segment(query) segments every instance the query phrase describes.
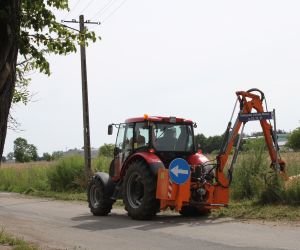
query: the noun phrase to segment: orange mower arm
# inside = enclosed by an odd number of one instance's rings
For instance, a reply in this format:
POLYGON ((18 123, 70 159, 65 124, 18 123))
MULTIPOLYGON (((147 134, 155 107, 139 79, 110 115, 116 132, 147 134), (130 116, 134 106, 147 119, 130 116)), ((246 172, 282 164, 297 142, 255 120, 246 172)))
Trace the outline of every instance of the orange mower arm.
POLYGON ((220 185, 226 187, 230 184, 233 170, 233 166, 236 160, 244 126, 248 121, 259 120, 262 128, 265 140, 271 160, 271 168, 278 171, 286 181, 288 178, 286 172, 285 162, 281 158, 279 152, 279 147, 277 141, 275 117, 275 111, 271 112, 265 112, 263 107, 264 93, 257 89, 251 89, 247 91, 240 91, 236 92, 237 98, 236 104, 240 103, 240 109, 236 120, 232 128, 231 120, 228 124, 225 134, 223 143, 217 158, 217 164, 216 177, 220 185), (234 145, 234 143, 242 126, 242 130, 231 165, 228 171, 228 177, 225 176, 224 172, 224 168, 228 160, 229 155, 234 145), (274 119, 274 130, 269 120, 274 119), (261 96, 251 93, 253 92, 259 92, 261 96))

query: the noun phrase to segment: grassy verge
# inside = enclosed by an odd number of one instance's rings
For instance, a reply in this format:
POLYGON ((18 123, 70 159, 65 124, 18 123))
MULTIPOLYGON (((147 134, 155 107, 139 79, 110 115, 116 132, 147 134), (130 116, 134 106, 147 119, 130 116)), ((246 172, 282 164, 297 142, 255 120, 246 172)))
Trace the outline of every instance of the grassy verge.
POLYGON ((52 198, 57 200, 76 201, 87 201, 87 196, 85 192, 79 192, 75 193, 69 192, 62 192, 46 191, 32 190, 32 191, 24 193, 23 194, 31 196, 47 198, 52 198))
POLYGON ((229 217, 237 219, 250 219, 272 221, 281 221, 300 222, 300 206, 283 205, 279 204, 277 205, 271 204, 273 205, 262 205, 257 202, 258 201, 250 200, 247 201, 235 201, 231 202, 227 208, 223 208, 218 210, 214 210, 212 213, 212 217, 218 218, 221 217, 229 217))
POLYGON ((9 246, 14 250, 38 250, 38 247, 35 246, 19 238, 14 237, 4 232, 3 228, 0 232, 0 247, 3 246, 9 246))

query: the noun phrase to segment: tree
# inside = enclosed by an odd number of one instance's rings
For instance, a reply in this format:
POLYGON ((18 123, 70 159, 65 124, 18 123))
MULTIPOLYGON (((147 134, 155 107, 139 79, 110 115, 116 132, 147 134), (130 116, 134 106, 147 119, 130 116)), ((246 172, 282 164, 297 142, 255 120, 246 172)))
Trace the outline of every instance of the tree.
POLYGON ((14 153, 13 152, 9 152, 6 157, 7 160, 9 161, 13 161, 14 159, 14 153))
POLYGON ((114 154, 114 144, 105 144, 99 148, 99 154, 97 155, 102 156, 110 157, 112 158, 114 154))
POLYGON ((48 153, 43 153, 42 160, 47 161, 51 161, 52 159, 51 155, 48 153))
POLYGON ((38 158, 37 149, 34 145, 30 144, 28 144, 26 139, 19 137, 14 142, 14 156, 17 162, 23 162, 36 161, 38 158))
POLYGON ((197 149, 202 149, 203 151, 203 146, 204 148, 206 143, 206 139, 205 135, 201 134, 197 134, 199 135, 196 135, 194 139, 195 139, 195 144, 197 149))
POLYGON ((57 160, 63 157, 63 155, 64 155, 62 151, 54 151, 52 154, 51 158, 53 159, 51 160, 57 160))
POLYGON ((218 135, 216 136, 211 136, 207 138, 206 142, 206 146, 204 150, 204 152, 210 153, 214 151, 219 150, 223 141, 223 136, 218 136, 218 135))
MULTIPOLYGON (((211 136, 207 138, 202 134, 199 134, 195 136, 195 144, 197 148, 197 149, 201 149, 204 153, 212 153, 213 151, 217 151, 219 152, 221 146, 224 138, 224 135, 221 135, 211 136)), ((236 147, 240 134, 238 134, 236 138, 234 143, 234 147, 236 147)), ((240 149, 242 149, 244 142, 245 144, 244 140, 241 140, 240 147, 240 149)))
POLYGON ((38 155, 36 146, 35 146, 32 144, 28 144, 28 151, 27 151, 30 157, 30 160, 33 161, 37 161, 38 159, 38 155))
POLYGON ((300 127, 299 127, 292 131, 292 132, 288 138, 288 141, 287 146, 293 149, 294 150, 299 150, 300 148, 300 127))
POLYGON ((53 12, 54 9, 61 10, 68 10, 68 0, 37 0, 33 1, 29 0, 1 0, 0 3, 0 96, 0 156, 2 156, 6 135, 9 112, 12 102, 22 102, 26 103, 28 100, 28 94, 27 87, 29 80, 25 74, 28 70, 36 69, 48 75, 50 74, 50 68, 49 63, 46 58, 47 55, 52 54, 64 55, 72 52, 76 52, 76 44, 84 44, 88 45, 88 41, 96 41, 95 33, 85 30, 84 34, 80 34, 68 29, 57 21, 53 12), (19 63, 17 60, 19 56, 19 63))
POLYGON ((196 147, 200 149, 205 153, 210 153, 214 151, 219 150, 223 140, 223 136, 217 136, 219 135, 207 137, 207 139, 203 134, 199 134, 195 136, 195 141, 196 147))

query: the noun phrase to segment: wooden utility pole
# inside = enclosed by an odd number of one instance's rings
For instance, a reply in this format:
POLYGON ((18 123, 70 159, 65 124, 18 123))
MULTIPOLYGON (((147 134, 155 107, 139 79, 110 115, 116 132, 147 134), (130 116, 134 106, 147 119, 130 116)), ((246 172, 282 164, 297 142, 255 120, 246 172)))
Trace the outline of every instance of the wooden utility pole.
MULTIPOLYGON (((81 66, 82 88, 82 93, 83 115, 83 124, 84 144, 85 166, 86 175, 87 177, 90 175, 91 171, 91 159, 90 138, 89 117, 88 96, 87 76, 86 61, 86 55, 85 44, 83 41, 80 46, 81 62, 81 66)), ((84 16, 80 14, 79 21, 80 33, 83 37, 84 35, 85 28, 84 25, 84 16)))
MULTIPOLYGON (((87 73, 86 60, 86 56, 85 43, 83 38, 82 41, 80 45, 81 65, 82 90, 82 94, 83 114, 83 124, 84 146, 85 169, 86 177, 89 178, 91 174, 91 157, 90 138, 89 115, 88 94, 87 73)), ((85 36, 85 28, 84 23, 91 24, 99 24, 101 23, 97 22, 84 21, 84 16, 80 14, 79 18, 79 22, 75 20, 69 21, 63 21, 61 22, 75 23, 79 23, 79 32, 81 36, 85 36)), ((69 28, 76 30, 76 29, 66 26, 69 28)))

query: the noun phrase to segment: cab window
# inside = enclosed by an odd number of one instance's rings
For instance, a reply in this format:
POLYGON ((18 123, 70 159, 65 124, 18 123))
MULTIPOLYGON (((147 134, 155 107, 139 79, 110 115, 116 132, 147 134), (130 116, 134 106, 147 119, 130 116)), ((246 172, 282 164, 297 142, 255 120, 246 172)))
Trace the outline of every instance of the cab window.
POLYGON ((134 133, 133 144, 133 148, 136 149, 141 147, 148 146, 149 144, 149 129, 147 125, 148 124, 142 123, 136 123, 134 133))
POLYGON ((132 140, 133 136, 133 126, 134 128, 133 124, 126 124, 125 133, 125 138, 124 143, 125 147, 125 151, 131 151, 133 146, 132 140))

